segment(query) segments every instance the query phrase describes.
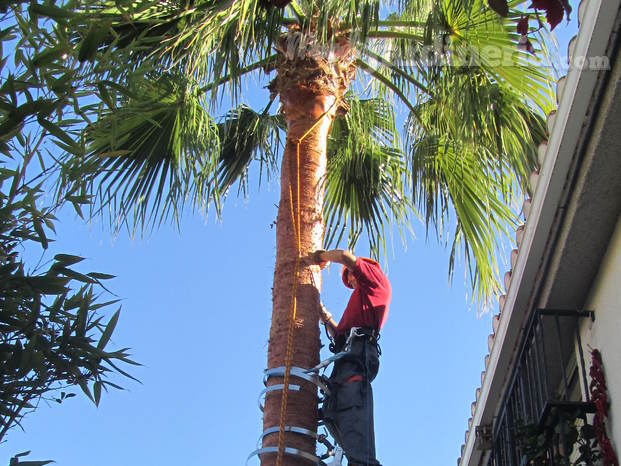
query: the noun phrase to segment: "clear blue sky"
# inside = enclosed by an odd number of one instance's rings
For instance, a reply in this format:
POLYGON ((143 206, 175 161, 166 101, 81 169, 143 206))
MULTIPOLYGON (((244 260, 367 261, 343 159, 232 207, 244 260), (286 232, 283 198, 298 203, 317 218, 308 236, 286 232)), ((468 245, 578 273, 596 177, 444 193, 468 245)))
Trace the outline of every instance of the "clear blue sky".
MULTIPOLYGON (((145 238, 130 239, 124 231, 114 239, 98 218, 88 226, 67 209, 62 212, 48 258, 58 251, 87 257, 82 270, 117 274, 108 287, 122 298, 122 314, 111 345, 132 347, 133 358, 144 365, 131 371, 143 384, 121 379, 127 390, 105 393, 98 409, 81 394, 59 406, 42 404, 37 412, 24 419, 25 432, 14 429, 0 448, 0 464, 7 464, 12 454, 32 449, 31 459, 54 459, 61 466, 95 466, 244 465, 247 455, 254 449, 263 424, 256 400, 261 389, 271 311, 271 289, 275 250, 275 232, 269 225, 275 220, 278 186, 276 182, 251 191, 247 200, 230 197, 225 206, 223 222, 187 212, 179 232, 168 224, 145 238)), ((374 384, 378 458, 387 466, 405 465, 454 466, 460 450, 487 349, 487 336, 491 330, 491 312, 479 318, 469 306, 460 264, 450 289, 447 282, 448 251, 426 240, 422 226, 415 224, 417 236, 404 251, 397 239, 388 261, 388 274, 393 286, 391 313, 381 338, 382 353, 380 373, 374 384)), ((324 272, 323 301, 339 318, 350 294, 340 283, 339 269, 333 266, 324 272)), ((575 10, 571 26, 559 25, 561 55, 565 57, 567 40, 575 33, 575 10)), ((366 256, 367 246, 361 244, 355 253, 366 256)))

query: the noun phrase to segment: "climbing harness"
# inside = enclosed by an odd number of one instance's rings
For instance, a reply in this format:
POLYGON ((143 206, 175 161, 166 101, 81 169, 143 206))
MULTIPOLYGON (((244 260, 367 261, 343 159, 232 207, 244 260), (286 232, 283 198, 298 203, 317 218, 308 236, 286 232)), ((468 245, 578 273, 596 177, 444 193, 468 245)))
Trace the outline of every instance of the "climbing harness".
POLYGON ((326 368, 330 364, 340 359, 349 353, 351 349, 351 344, 354 338, 366 336, 362 329, 358 327, 352 327, 344 345, 342 350, 336 353, 332 356, 322 361, 314 367, 308 370, 308 372, 319 372, 319 370, 326 368))

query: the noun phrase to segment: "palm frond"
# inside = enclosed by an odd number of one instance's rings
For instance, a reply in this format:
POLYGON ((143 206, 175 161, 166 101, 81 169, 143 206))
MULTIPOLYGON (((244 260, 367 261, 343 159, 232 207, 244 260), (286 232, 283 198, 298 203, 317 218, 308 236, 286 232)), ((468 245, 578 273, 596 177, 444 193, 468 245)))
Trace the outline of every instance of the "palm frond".
POLYGON ((92 61, 92 71, 98 73, 103 71, 117 81, 125 79, 129 70, 137 74, 145 74, 154 70, 175 70, 190 80, 210 84, 213 103, 227 91, 235 105, 241 86, 240 78, 248 72, 268 68, 251 64, 263 63, 273 55, 273 46, 286 26, 282 10, 260 8, 258 0, 213 0, 192 2, 178 1, 163 2, 150 0, 138 2, 96 2, 73 20, 77 33, 77 47, 80 51, 80 59, 92 61))
POLYGON ((385 99, 387 94, 391 93, 403 104, 408 108, 411 113, 415 115, 417 112, 415 105, 411 100, 399 86, 391 80, 390 76, 386 76, 386 72, 385 69, 377 69, 358 58, 355 62, 359 69, 365 72, 374 80, 379 89, 378 95, 383 99, 385 99))
POLYGON ((446 75, 435 83, 439 84, 434 97, 418 104, 416 121, 412 116, 407 124, 413 192, 413 202, 425 215, 425 226, 443 237, 452 219, 457 225, 454 235, 450 263, 452 272, 457 249, 463 249, 473 286, 477 290, 479 300, 486 301, 498 292, 499 281, 496 258, 499 237, 506 235, 507 227, 515 223, 515 215, 508 207, 519 192, 526 192, 529 174, 536 168, 536 148, 545 136, 544 119, 525 104, 517 93, 492 81, 479 70, 464 70, 446 75))
POLYGON ((217 176, 212 184, 215 201, 215 205, 219 206, 218 198, 226 193, 235 182, 239 182, 239 190, 245 194, 248 180, 248 169, 251 162, 256 159, 260 164, 259 184, 264 172, 268 178, 278 170, 277 159, 280 146, 280 130, 285 130, 284 118, 280 115, 270 115, 265 111, 261 113, 256 112, 245 104, 235 109, 229 111, 223 121, 218 124, 219 138, 221 142, 218 160, 217 176))
POLYGON ((372 255, 377 256, 385 250, 385 239, 393 226, 408 227, 409 205, 404 181, 405 161, 398 147, 397 134, 392 107, 383 99, 359 100, 353 96, 349 96, 350 111, 346 116, 337 118, 333 124, 328 145, 328 162, 324 208, 326 220, 325 246, 338 245, 348 231, 348 246, 353 248, 364 230, 367 234, 372 255))
MULTIPOLYGON (((526 51, 518 49, 519 35, 516 30, 517 21, 522 13, 514 9, 507 18, 502 18, 489 8, 484 0, 443 0, 440 17, 449 34, 445 49, 450 67, 473 66, 479 67, 491 78, 515 89, 520 89, 524 100, 528 101, 543 114, 549 113, 553 107, 553 92, 549 66, 543 61, 547 55, 545 35, 542 39, 533 39, 533 44, 537 50, 545 52, 534 56, 526 51)), ((513 4, 523 3, 514 0, 513 4)))
MULTIPOLYGON (((450 269, 452 275, 457 253, 463 253, 467 270, 480 305, 488 302, 500 288, 496 260, 499 242, 517 216, 508 208, 518 193, 527 191, 528 178, 536 163, 536 147, 545 136, 544 115, 552 106, 550 69, 517 48, 519 36, 515 30, 518 1, 512 2, 512 16, 502 20, 481 0, 442 0, 434 6, 425 1, 403 1, 400 12, 392 15, 381 33, 382 38, 368 45, 371 71, 379 94, 393 93, 411 109, 406 126, 406 142, 412 185, 412 202, 424 215, 427 232, 434 231, 441 240, 452 243, 450 269), (411 24, 425 20, 423 34, 411 24), (451 224, 457 225, 451 233, 448 228, 451 224), (415 3, 420 9, 411 8, 415 3)), ((545 34, 536 45, 545 52, 545 34)))
POLYGON ((179 76, 163 75, 133 82, 120 98, 119 105, 103 110, 98 121, 85 131, 89 150, 85 160, 73 160, 65 166, 61 188, 73 192, 78 191, 95 195, 101 210, 105 207, 110 210, 112 225, 118 229, 123 223, 133 228, 164 221, 171 216, 177 220, 187 198, 206 208, 211 196, 210 181, 214 178, 217 168, 219 145, 218 127, 205 109, 204 99, 196 94, 192 85, 179 76))
POLYGON ((498 267, 495 255, 500 245, 499 238, 508 233, 507 228, 514 220, 514 216, 500 193, 504 190, 507 174, 496 171, 486 163, 480 146, 463 144, 448 137, 427 136, 418 140, 414 146, 411 161, 412 176, 415 180, 414 200, 425 213, 427 225, 434 224, 435 231, 442 233, 454 220, 456 224, 453 236, 450 260, 450 275, 454 270, 455 258, 459 250, 463 249, 466 268, 479 302, 482 303, 499 292, 498 267))
POLYGON ((468 144, 478 144, 487 150, 480 152, 485 162, 492 166, 500 166, 514 174, 517 184, 509 184, 509 191, 513 191, 517 189, 526 190, 528 177, 536 167, 536 147, 545 137, 545 124, 542 116, 523 101, 523 96, 508 86, 493 81, 480 69, 463 68, 448 71, 437 78, 434 84, 433 97, 420 102, 416 108, 416 118, 410 117, 407 123, 408 143, 427 136, 441 136, 445 135, 468 144))

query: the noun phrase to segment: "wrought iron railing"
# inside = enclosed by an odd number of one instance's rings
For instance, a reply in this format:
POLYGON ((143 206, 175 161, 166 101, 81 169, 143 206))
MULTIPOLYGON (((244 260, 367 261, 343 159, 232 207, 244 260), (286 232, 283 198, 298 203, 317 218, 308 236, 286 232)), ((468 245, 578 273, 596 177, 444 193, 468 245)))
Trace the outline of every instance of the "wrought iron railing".
POLYGON ((591 443, 583 438, 589 429, 580 427, 587 424, 587 413, 593 412, 593 405, 589 398, 583 348, 580 333, 580 320, 586 318, 594 319, 593 311, 576 311, 537 309, 532 314, 526 327, 521 343, 516 364, 513 370, 501 408, 491 428, 492 437, 491 448, 487 466, 561 465, 567 464, 577 442, 591 443))

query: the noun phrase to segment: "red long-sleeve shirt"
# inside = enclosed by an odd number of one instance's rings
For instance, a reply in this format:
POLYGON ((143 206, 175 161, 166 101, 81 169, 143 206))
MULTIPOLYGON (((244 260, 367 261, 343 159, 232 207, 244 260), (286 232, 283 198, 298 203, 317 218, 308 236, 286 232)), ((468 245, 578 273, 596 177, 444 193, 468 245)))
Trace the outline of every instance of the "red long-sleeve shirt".
POLYGON ((351 296, 336 330, 337 335, 341 335, 347 332, 353 327, 361 327, 381 329, 387 319, 392 290, 388 279, 381 269, 378 263, 370 259, 358 257, 352 272, 358 283, 351 296))

